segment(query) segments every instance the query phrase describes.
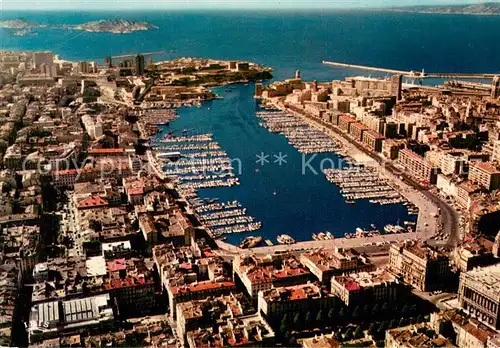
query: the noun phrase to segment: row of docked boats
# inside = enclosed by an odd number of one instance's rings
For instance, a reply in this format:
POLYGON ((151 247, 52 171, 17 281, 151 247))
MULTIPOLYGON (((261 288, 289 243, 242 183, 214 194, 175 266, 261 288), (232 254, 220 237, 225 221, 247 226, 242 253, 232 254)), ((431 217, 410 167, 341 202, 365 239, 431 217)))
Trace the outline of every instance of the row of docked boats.
POLYGON ((321 232, 317 234, 313 233, 312 236, 313 240, 319 241, 320 240, 331 240, 335 239, 334 235, 330 232, 329 231, 325 232, 321 232))
POLYGON ((247 214, 247 210, 237 201, 221 202, 216 198, 204 199, 198 196, 198 190, 205 188, 228 187, 240 184, 227 154, 213 138, 213 134, 189 134, 190 130, 185 130, 179 135, 174 135, 174 131, 169 131, 160 138, 150 141, 151 147, 155 150, 157 159, 162 165, 163 173, 177 183, 177 187, 182 196, 187 199, 199 220, 211 235, 215 238, 221 238, 224 234, 251 232, 260 229, 263 224, 247 214))
POLYGON ((335 152, 339 149, 340 143, 336 142, 324 133, 315 129, 297 117, 284 111, 259 111, 255 115, 263 120, 259 124, 263 127, 274 133, 278 133, 285 136, 290 144, 300 152, 304 154, 335 152))
POLYGON ((347 168, 330 168, 323 170, 327 180, 340 187, 340 191, 347 203, 354 204, 356 199, 368 199, 370 203, 383 205, 394 204, 399 204, 407 202, 396 190, 378 175, 373 169, 361 166, 347 168))

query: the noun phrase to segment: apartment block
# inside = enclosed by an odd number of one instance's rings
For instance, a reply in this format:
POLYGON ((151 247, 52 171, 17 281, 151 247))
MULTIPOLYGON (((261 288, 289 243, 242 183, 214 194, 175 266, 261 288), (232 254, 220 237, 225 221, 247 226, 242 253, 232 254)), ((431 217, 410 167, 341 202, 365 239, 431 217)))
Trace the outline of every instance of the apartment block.
POLYGON ((378 152, 382 152, 383 140, 386 138, 380 134, 372 130, 367 130, 363 132, 363 134, 362 141, 365 146, 372 151, 378 152))
POLYGON ((440 250, 431 247, 424 244, 420 244, 416 242, 407 242, 409 243, 393 244, 389 251, 389 269, 396 274, 401 275, 406 283, 421 291, 432 291, 438 289, 446 285, 451 276, 450 264, 448 255, 440 250))
POLYGON ((391 273, 381 268, 371 272, 363 272, 355 273, 345 276, 336 276, 332 278, 331 285, 331 293, 337 296, 348 306, 355 306, 385 302, 392 303, 404 300, 409 294, 409 287, 401 282, 391 273))
POLYGON ((475 183, 484 188, 488 190, 495 190, 500 188, 500 170, 495 166, 491 163, 484 162, 480 162, 472 161, 469 167, 469 175, 468 177, 471 182, 475 183))
POLYGON ((430 163, 422 157, 412 151, 408 149, 404 149, 399 151, 399 155, 398 160, 399 164, 403 166, 408 174, 422 182, 430 184, 435 184, 437 180, 438 168, 430 163))

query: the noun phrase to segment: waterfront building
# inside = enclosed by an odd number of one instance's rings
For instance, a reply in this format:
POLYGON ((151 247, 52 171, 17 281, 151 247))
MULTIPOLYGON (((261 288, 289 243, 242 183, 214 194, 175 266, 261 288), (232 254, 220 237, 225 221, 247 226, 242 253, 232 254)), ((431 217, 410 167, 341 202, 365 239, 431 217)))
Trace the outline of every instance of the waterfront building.
POLYGON ((438 174, 437 177, 436 184, 436 188, 446 195, 446 196, 455 197, 457 196, 457 182, 456 178, 451 176, 447 176, 443 174, 438 174))
POLYGON ((361 142, 362 140, 363 134, 367 129, 367 127, 363 124, 359 122, 355 122, 350 125, 350 129, 349 133, 356 141, 361 142))
POLYGON ((80 74, 87 74, 91 72, 91 66, 89 62, 85 61, 80 61, 79 63, 78 61, 77 69, 80 74))
POLYGON ((437 180, 438 168, 434 166, 422 157, 412 151, 408 149, 399 150, 398 163, 405 168, 407 173, 413 177, 427 184, 435 184, 437 180))
POLYGON ((345 132, 345 133, 349 133, 350 127, 350 125, 356 122, 356 120, 350 116, 348 115, 341 115, 339 118, 338 124, 339 128, 345 132))
POLYGON ((259 291, 258 298, 258 312, 265 316, 271 323, 279 323, 284 315, 288 313, 293 317, 296 313, 304 313, 309 311, 317 313, 320 310, 327 311, 332 308, 337 304, 339 299, 335 296, 327 291, 318 284, 309 283, 285 287, 280 287, 259 291))
POLYGON ((392 75, 391 78, 391 93, 398 101, 401 100, 402 94, 402 75, 392 75))
POLYGON ((435 332, 429 323, 422 323, 413 325, 391 329, 386 331, 385 342, 385 348, 425 348, 446 347, 450 347, 454 346, 452 342, 441 335, 435 332))
POLYGON ((41 64, 53 65, 54 61, 54 57, 53 53, 49 51, 44 51, 46 52, 33 52, 32 55, 32 63, 34 68, 36 69, 40 68, 41 64))
POLYGON ((344 274, 364 270, 371 270, 374 266, 369 263, 363 256, 358 254, 355 250, 351 249, 345 250, 341 248, 337 248, 333 249, 324 249, 311 251, 301 254, 300 261, 320 282, 329 288, 330 282, 330 278, 334 275, 344 274))
POLYGON ((465 171, 467 163, 467 154, 461 151, 450 151, 446 152, 441 150, 432 150, 425 153, 425 159, 440 169, 443 174, 448 175, 462 175, 465 171))
POLYGON ((362 306, 368 304, 387 302, 392 303, 404 301, 410 293, 409 287, 401 282, 391 273, 382 269, 378 269, 374 271, 366 272, 352 273, 346 276, 334 276, 331 281, 331 293, 339 297, 344 302, 346 306, 362 306))
POLYGON ((135 57, 135 74, 138 76, 140 76, 144 74, 145 70, 145 59, 143 55, 140 54, 135 57))
POLYGON ((500 76, 495 76, 492 81, 491 94, 491 98, 495 99, 500 97, 500 76))
POLYGON ((500 170, 495 166, 491 163, 483 162, 471 161, 469 168, 469 175, 468 177, 471 182, 475 183, 488 190, 495 190, 500 188, 500 170))
POLYGON ((371 151, 380 152, 382 151, 384 136, 372 130, 367 130, 363 132, 362 139, 363 144, 371 151))
POLYGON ((293 285, 306 283, 312 276, 310 272, 302 266, 296 258, 290 255, 279 256, 275 257, 271 256, 260 257, 254 256, 243 256, 237 255, 233 264, 234 275, 240 279, 250 296, 255 299, 257 298, 259 291, 263 291, 271 289, 272 287, 293 285))
POLYGON ((452 276, 449 259, 448 255, 442 251, 424 244, 412 242, 395 244, 390 246, 389 255, 389 269, 397 275, 401 275, 406 283, 421 291, 433 291, 447 285, 448 282, 452 276))
POLYGON ((481 189, 478 185, 474 184, 468 180, 466 180, 456 186, 456 193, 455 200, 460 207, 464 209, 470 209, 473 201, 473 195, 481 190, 481 189))
POLYGON ((460 282, 458 296, 458 300, 460 307, 473 317, 493 328, 497 329, 500 328, 500 264, 476 269, 466 272, 462 272, 460 276, 460 282))

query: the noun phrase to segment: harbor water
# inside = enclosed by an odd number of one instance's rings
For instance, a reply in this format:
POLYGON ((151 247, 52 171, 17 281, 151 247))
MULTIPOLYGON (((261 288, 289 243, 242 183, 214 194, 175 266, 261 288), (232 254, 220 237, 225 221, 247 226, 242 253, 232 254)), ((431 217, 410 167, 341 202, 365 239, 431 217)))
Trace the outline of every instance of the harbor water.
POLYGON ((159 139, 169 131, 178 136, 185 130, 189 130, 190 135, 210 133, 232 160, 232 164, 239 179, 241 185, 229 187, 200 189, 199 196, 205 198, 217 198, 220 202, 239 201, 249 214, 262 223, 262 227, 258 231, 226 235, 228 242, 238 243, 247 235, 259 235, 276 243, 276 236, 286 233, 298 241, 311 240, 312 233, 329 231, 337 237, 343 237, 346 232, 354 233, 357 227, 368 229, 372 223, 381 229, 388 224, 402 224, 405 220, 413 221, 415 217, 409 216, 404 205, 384 205, 372 204, 367 200, 359 200, 354 204, 347 204, 342 196, 338 187, 328 181, 321 171, 321 162, 326 169, 344 164, 343 159, 334 153, 310 154, 304 155, 290 145, 284 136, 270 132, 259 124, 261 120, 254 114, 261 109, 253 97, 254 84, 239 84, 227 89, 223 87, 214 89, 223 99, 203 103, 201 108, 182 108, 178 110, 179 118, 163 128, 163 132, 158 134, 159 139), (257 162, 264 155, 268 161, 257 162), (278 160, 281 152, 282 162, 278 160))
MULTIPOLYGON (((209 11, 160 11, 26 12, 2 11, 2 20, 21 18, 43 24, 77 24, 95 20, 119 18, 149 21, 160 29, 121 35, 40 28, 36 36, 15 36, 7 29, 0 29, 2 49, 29 50, 51 50, 69 60, 102 60, 107 56, 142 52, 165 51, 154 60, 162 60, 188 56, 247 60, 273 67, 276 80, 292 77, 296 69, 300 69, 305 80, 326 81, 366 73, 321 65, 322 60, 336 61, 406 70, 433 72, 500 72, 498 61, 500 54, 500 17, 395 13, 359 11, 267 11, 223 12, 209 11)), ((242 169, 237 186, 199 190, 203 197, 219 198, 221 202, 237 200, 247 210, 246 214, 263 223, 261 230, 248 233, 228 235, 228 241, 237 243, 247 235, 259 235, 274 242, 277 235, 287 234, 298 240, 310 240, 312 233, 329 231, 338 236, 375 224, 380 230, 387 224, 400 224, 409 219, 405 206, 371 204, 368 199, 346 204, 339 187, 329 182, 323 173, 302 172, 302 155, 281 135, 272 133, 259 125, 260 120, 255 116, 257 106, 253 96, 254 86, 234 85, 230 93, 221 88, 215 90, 225 99, 202 104, 201 108, 179 109, 180 116, 169 127, 181 132, 184 128, 193 129, 190 133, 213 133, 213 138, 230 157, 241 161, 242 169), (256 155, 269 155, 270 164, 258 165, 256 155), (287 156, 281 166, 273 162, 280 153, 287 156)), ((335 163, 338 158, 333 154, 325 153, 317 156, 312 166, 317 169, 322 158, 331 158, 335 163)))

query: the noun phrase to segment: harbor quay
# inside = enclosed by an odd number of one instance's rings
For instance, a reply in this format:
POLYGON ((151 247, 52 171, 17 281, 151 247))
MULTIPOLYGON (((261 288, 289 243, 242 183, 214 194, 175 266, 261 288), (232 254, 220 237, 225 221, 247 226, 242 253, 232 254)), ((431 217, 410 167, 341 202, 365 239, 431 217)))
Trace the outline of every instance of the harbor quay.
POLYGON ((423 239, 429 238, 439 230, 437 218, 439 212, 439 208, 434 203, 430 201, 419 191, 409 185, 397 175, 387 169, 384 163, 384 159, 376 154, 369 156, 361 151, 356 147, 346 138, 341 136, 329 128, 312 118, 312 115, 308 115, 304 112, 300 112, 287 106, 277 98, 265 101, 278 109, 286 111, 302 119, 311 126, 325 133, 337 141, 342 143, 344 151, 357 163, 369 167, 374 168, 376 172, 389 179, 395 189, 409 201, 416 205, 420 211, 417 224, 416 231, 423 239))

